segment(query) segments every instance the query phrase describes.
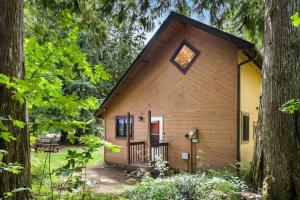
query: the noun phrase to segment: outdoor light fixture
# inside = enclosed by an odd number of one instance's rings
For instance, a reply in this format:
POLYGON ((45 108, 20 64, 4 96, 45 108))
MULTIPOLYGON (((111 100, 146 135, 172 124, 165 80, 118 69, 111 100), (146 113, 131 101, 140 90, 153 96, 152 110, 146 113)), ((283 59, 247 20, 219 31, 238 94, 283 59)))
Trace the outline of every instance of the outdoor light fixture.
POLYGON ((141 117, 140 115, 138 118, 139 121, 142 121, 143 119, 142 115, 141 117))

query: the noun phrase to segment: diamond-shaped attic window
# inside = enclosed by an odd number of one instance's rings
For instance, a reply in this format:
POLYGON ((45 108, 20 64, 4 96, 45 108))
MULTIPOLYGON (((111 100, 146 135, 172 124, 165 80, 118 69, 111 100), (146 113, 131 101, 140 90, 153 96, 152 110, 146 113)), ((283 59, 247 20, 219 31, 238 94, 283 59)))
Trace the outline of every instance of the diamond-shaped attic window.
POLYGON ((196 60, 200 53, 200 52, 189 43, 185 40, 184 40, 178 48, 173 56, 172 55, 171 61, 181 72, 185 74, 196 60))

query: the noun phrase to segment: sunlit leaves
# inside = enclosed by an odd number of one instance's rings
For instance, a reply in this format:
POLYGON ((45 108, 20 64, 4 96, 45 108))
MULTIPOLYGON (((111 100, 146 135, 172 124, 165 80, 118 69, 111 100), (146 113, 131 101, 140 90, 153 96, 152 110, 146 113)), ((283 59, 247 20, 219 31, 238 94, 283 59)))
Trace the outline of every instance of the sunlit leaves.
POLYGON ((31 191, 31 189, 29 188, 21 188, 23 187, 15 189, 10 192, 8 192, 4 193, 4 197, 7 198, 11 197, 15 194, 14 193, 25 191, 31 191))
POLYGON ((297 27, 298 26, 300 25, 300 16, 299 12, 296 12, 292 17, 291 15, 292 23, 293 25, 297 27))
POLYGON ((16 120, 11 121, 13 122, 13 125, 19 128, 24 128, 24 123, 22 121, 16 120))
POLYGON ((2 120, 0 120, 0 131, 8 131, 8 130, 7 126, 3 124, 2 120))
POLYGON ((1 138, 7 142, 10 142, 12 140, 16 140, 16 138, 9 132, 2 132, 1 130, 0 134, 0 138, 1 138))
POLYGON ((10 82, 10 77, 7 76, 3 74, 0 74, 0 83, 3 84, 8 88, 11 88, 9 87, 14 86, 14 85, 15 84, 10 82))
POLYGON ((18 174, 20 173, 23 168, 20 164, 16 162, 17 163, 11 163, 7 164, 0 162, 0 174, 3 171, 7 171, 11 173, 18 174))
POLYGON ((69 143, 74 144, 77 138, 74 133, 69 133, 67 136, 67 139, 71 142, 69 143))
POLYGON ((91 81, 92 83, 96 83, 100 80, 108 80, 112 77, 111 76, 105 69, 103 65, 99 64, 95 65, 94 66, 93 72, 95 74, 91 77, 91 81))
POLYGON ((0 139, 2 138, 4 141, 9 142, 12 140, 16 140, 16 139, 9 131, 7 126, 5 125, 4 124, 1 120, 0 123, 0 139))
POLYGON ((87 145, 89 147, 99 147, 99 146, 101 143, 100 137, 99 137, 92 135, 84 135, 86 136, 82 136, 80 139, 80 143, 87 145))
POLYGON ((85 127, 89 122, 72 120, 60 121, 56 121, 52 119, 48 118, 41 118, 39 122, 35 124, 37 128, 40 132, 45 131, 50 132, 48 131, 55 130, 63 130, 67 132, 71 132, 73 129, 78 127, 84 129, 85 127))
POLYGON ((279 109, 283 112, 285 112, 291 114, 295 113, 295 112, 300 110, 300 99, 290 99, 289 101, 282 105, 283 106, 279 109))
POLYGON ((103 141, 104 146, 109 150, 114 153, 119 153, 120 151, 120 146, 115 145, 109 142, 103 141))

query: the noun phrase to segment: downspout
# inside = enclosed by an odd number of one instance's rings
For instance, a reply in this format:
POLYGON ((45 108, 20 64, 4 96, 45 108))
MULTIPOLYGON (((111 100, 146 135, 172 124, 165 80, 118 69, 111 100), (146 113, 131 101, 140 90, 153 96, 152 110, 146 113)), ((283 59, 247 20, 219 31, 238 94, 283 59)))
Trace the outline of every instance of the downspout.
POLYGON ((241 161, 240 156, 240 131, 241 109, 241 96, 240 94, 241 80, 240 76, 241 72, 241 66, 242 66, 256 59, 257 53, 255 56, 246 60, 242 62, 237 65, 237 171, 239 174, 240 166, 239 162, 241 161))

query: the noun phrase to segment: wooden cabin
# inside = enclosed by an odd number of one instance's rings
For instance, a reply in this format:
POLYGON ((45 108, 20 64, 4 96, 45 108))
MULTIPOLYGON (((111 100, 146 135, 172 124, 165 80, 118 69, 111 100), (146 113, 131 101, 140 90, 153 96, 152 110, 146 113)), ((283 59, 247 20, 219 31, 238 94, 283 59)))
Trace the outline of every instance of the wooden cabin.
POLYGON ((174 12, 171 12, 164 22, 104 101, 95 116, 104 120, 105 140, 122 147, 120 153, 105 152, 105 162, 128 165, 133 165, 150 161, 155 161, 159 158, 169 161, 170 168, 193 171, 201 167, 203 163, 215 168, 228 167, 238 161, 247 163, 251 162, 261 89, 261 60, 253 44, 207 25, 174 12))

